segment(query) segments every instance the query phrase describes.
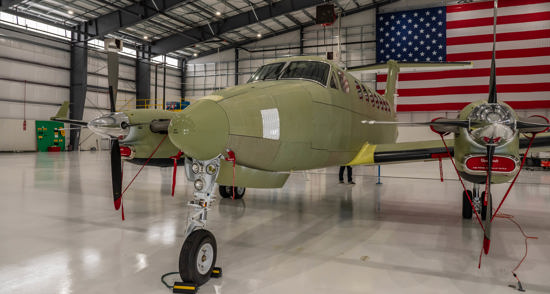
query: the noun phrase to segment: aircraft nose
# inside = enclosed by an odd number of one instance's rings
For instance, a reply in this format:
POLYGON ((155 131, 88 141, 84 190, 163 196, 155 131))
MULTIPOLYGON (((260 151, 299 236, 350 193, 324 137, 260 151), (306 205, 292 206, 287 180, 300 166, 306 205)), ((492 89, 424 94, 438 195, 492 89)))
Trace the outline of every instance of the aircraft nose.
POLYGON ((229 137, 229 124, 225 111, 214 100, 203 99, 193 104, 187 108, 179 115, 171 121, 168 131, 170 140, 175 145, 187 155, 199 160, 206 160, 214 158, 224 151, 229 137))
POLYGON ((88 128, 95 133, 107 137, 122 138, 127 136, 130 130, 128 127, 129 125, 129 119, 127 115, 121 112, 117 112, 104 115, 92 120, 88 124, 88 128))

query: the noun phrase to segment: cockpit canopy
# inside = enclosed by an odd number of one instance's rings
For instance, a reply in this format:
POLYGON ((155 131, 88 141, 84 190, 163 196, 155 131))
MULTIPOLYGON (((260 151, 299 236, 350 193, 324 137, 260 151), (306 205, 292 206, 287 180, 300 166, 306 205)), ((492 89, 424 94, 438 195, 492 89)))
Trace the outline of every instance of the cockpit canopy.
POLYGON ((268 64, 260 67, 252 76, 248 81, 248 83, 265 80, 301 79, 313 81, 319 83, 324 86, 326 86, 330 69, 330 65, 326 63, 317 61, 302 61, 281 62, 268 64))

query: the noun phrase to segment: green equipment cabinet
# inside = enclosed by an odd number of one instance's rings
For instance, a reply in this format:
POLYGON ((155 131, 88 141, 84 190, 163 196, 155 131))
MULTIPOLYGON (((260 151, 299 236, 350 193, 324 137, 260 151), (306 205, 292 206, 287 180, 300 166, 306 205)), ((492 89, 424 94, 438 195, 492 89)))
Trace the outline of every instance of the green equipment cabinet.
POLYGON ((65 151, 65 134, 64 123, 51 121, 36 121, 37 147, 38 151, 44 152, 51 151, 65 151))

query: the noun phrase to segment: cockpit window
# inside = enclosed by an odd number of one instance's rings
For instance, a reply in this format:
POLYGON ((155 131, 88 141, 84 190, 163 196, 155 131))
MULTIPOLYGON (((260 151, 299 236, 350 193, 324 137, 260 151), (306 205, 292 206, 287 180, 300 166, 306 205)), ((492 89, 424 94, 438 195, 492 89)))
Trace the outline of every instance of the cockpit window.
POLYGON ((262 66, 256 71, 248 81, 248 83, 261 80, 276 80, 285 64, 286 63, 282 62, 280 63, 273 63, 262 66))
POLYGON ((322 85, 326 85, 330 68, 328 64, 322 62, 310 61, 294 61, 289 64, 282 75, 280 79, 306 79, 316 81, 322 84, 322 85))

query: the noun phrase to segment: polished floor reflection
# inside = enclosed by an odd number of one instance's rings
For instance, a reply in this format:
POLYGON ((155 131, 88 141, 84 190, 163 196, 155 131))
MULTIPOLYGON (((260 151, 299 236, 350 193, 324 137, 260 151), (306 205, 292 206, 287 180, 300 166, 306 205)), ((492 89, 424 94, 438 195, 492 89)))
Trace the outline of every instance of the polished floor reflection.
MULTIPOLYGON (((477 268, 482 239, 481 230, 475 222, 461 220, 461 187, 449 166, 445 165, 445 182, 440 182, 437 162, 382 166, 382 184, 377 186, 376 167, 357 167, 353 169, 356 185, 338 184, 337 167, 294 173, 283 189, 248 189, 243 200, 221 200, 212 210, 208 227, 216 236, 219 248, 218 265, 223 267, 224 277, 201 286, 201 293, 516 293, 509 285, 516 284, 511 272, 522 257, 525 249, 524 239, 516 226, 506 219, 496 219, 493 229, 493 241, 490 254, 482 259, 481 269, 477 268)), ((121 221, 119 212, 114 211, 112 202, 108 152, 83 152, 79 153, 42 153, 0 154, 0 293, 172 293, 159 281, 162 274, 177 270, 179 250, 184 238, 187 212, 186 203, 192 196, 192 185, 186 181, 181 168, 174 198, 170 196, 172 169, 166 168, 146 167, 124 197, 125 221, 121 221)), ((528 235, 537 236, 539 240, 529 240, 529 255, 517 274, 529 293, 550 293, 550 172, 524 171, 504 206, 503 212, 513 215, 528 235)), ((137 172, 138 167, 125 164, 125 183, 137 172)), ((507 186, 494 186, 495 200, 500 200, 507 186)))

